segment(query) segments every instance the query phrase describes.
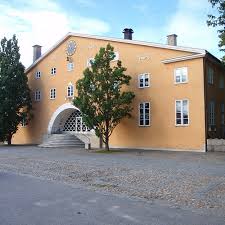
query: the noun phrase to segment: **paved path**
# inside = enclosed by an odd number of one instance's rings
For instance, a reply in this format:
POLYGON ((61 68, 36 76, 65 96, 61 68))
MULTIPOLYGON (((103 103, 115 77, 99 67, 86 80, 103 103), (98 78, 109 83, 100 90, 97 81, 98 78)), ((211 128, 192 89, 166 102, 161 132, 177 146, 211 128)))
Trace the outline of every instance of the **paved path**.
POLYGON ((10 173, 0 173, 0 224, 3 225, 87 225, 187 225, 220 225, 225 224, 224 218, 194 213, 188 210, 185 210, 173 208, 153 202, 146 202, 139 200, 132 200, 125 197, 121 197, 109 194, 104 194, 69 186, 61 183, 48 181, 35 178, 17 175, 10 173))
POLYGON ((83 188, 100 192, 105 192, 121 196, 125 196, 131 199, 138 198, 147 202, 158 201, 173 207, 190 210, 196 213, 201 213, 214 216, 225 217, 225 153, 196 153, 174 152, 151 151, 139 152, 126 152, 110 154, 104 154, 92 153, 77 149, 70 148, 50 149, 40 148, 33 146, 14 146, 10 147, 4 146, 0 146, 0 171, 8 172, 36 177, 46 180, 52 180, 77 187, 77 185, 83 188))

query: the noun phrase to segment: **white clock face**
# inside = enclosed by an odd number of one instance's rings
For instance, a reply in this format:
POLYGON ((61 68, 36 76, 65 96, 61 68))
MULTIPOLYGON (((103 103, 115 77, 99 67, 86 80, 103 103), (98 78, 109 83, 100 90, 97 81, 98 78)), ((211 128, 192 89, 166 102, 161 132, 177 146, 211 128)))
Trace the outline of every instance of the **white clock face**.
POLYGON ((75 53, 76 49, 76 42, 72 40, 68 42, 66 52, 68 56, 71 56, 75 53))

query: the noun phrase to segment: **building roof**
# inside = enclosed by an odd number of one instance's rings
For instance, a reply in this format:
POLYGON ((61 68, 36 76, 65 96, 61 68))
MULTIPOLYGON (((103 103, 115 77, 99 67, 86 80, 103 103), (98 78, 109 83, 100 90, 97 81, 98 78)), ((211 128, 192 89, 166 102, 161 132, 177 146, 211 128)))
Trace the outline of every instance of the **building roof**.
POLYGON ((186 47, 180 46, 175 46, 163 44, 156 43, 143 41, 133 40, 129 40, 125 39, 108 37, 92 35, 87 34, 73 33, 69 32, 45 53, 37 60, 27 68, 25 72, 27 73, 36 65, 41 61, 48 55, 53 51, 67 39, 70 37, 78 37, 94 39, 99 40, 103 40, 115 42, 124 43, 128 44, 146 46, 158 48, 175 50, 189 52, 195 54, 201 55, 202 58, 203 56, 202 55, 206 54, 207 51, 203 49, 197 48, 186 47))

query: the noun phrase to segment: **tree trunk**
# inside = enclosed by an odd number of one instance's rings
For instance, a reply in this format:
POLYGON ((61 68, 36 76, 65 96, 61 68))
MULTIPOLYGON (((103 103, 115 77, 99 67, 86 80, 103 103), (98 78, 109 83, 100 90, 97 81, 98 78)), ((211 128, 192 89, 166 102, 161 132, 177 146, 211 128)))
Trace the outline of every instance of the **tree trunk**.
POLYGON ((102 135, 100 135, 99 140, 99 148, 102 149, 103 147, 103 140, 102 135))
POLYGON ((109 139, 110 138, 106 137, 105 148, 108 152, 109 150, 109 139))
POLYGON ((109 150, 109 122, 110 121, 106 120, 106 126, 105 139, 105 148, 108 152, 109 150))
POLYGON ((7 137, 7 141, 8 145, 12 145, 11 144, 12 135, 10 133, 7 137))

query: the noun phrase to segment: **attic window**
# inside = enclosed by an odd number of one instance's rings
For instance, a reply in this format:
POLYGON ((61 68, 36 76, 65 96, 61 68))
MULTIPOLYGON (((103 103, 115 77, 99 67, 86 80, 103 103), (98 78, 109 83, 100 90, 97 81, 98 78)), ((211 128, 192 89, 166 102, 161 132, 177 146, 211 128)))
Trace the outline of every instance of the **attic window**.
POLYGON ((67 65, 67 71, 73 71, 74 69, 74 63, 73 62, 69 62, 67 65))
POLYGON ((41 77, 41 72, 39 71, 38 70, 35 74, 35 78, 38 79, 41 77))
POLYGON ((51 69, 51 75, 55 75, 56 73, 56 68, 54 67, 52 68, 51 69))

